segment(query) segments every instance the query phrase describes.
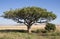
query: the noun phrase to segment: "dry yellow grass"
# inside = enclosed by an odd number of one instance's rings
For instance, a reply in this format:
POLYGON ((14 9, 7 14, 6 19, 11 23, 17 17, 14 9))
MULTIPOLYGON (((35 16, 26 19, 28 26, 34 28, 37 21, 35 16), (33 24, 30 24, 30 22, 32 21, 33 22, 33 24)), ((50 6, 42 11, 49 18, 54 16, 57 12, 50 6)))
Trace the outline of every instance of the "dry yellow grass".
MULTIPOLYGON (((27 26, 23 25, 25 26, 0 26, 0 30, 7 30, 5 29, 12 30, 27 30, 27 26)), ((31 29, 33 30, 38 29, 42 29, 46 26, 44 25, 32 25, 31 29)))
MULTIPOLYGON (((0 26, 0 30, 27 30, 27 26, 23 25, 25 26, 0 26)), ((44 29, 45 25, 43 23, 42 25, 40 24, 38 25, 32 25, 31 30, 42 29, 44 29)), ((57 30, 60 30, 60 26, 56 26, 57 30)))
MULTIPOLYGON (((60 39, 60 35, 58 35, 56 34, 60 32, 58 32, 54 34, 54 33, 51 34, 56 35, 58 36, 41 36, 38 32, 37 34, 33 33, 31 34, 18 32, 0 32, 0 39, 60 39), (38 34, 39 34, 39 35, 38 36, 38 34)), ((0 30, 27 30, 27 27, 25 26, 0 26, 0 30)), ((45 25, 34 25, 30 28, 33 30, 40 29, 44 29, 45 25)), ((60 26, 56 26, 57 30, 60 30, 60 26)))

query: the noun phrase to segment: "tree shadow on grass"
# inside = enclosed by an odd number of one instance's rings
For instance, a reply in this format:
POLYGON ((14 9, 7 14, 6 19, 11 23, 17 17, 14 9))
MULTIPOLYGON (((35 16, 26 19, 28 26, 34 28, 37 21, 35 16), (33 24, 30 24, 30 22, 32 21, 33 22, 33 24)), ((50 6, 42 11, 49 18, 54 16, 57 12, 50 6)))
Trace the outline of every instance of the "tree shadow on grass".
POLYGON ((0 30, 0 32, 16 32, 27 33, 27 30, 0 30))

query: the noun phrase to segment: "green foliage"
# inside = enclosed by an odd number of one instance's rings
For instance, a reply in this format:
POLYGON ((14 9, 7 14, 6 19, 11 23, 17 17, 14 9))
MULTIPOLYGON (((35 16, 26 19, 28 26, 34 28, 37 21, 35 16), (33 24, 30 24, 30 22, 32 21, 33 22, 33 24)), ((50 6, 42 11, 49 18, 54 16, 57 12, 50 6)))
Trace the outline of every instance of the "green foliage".
POLYGON ((20 20, 24 20, 24 22, 23 23, 27 26, 28 32, 29 30, 32 25, 40 20, 39 24, 40 23, 42 23, 42 19, 47 20, 43 22, 45 23, 55 19, 56 17, 56 15, 52 12, 50 12, 46 9, 45 9, 38 7, 24 7, 24 8, 12 10, 12 9, 8 11, 4 12, 4 18, 7 18, 12 19, 18 23, 22 23, 21 22, 20 20))
POLYGON ((24 20, 24 24, 28 26, 30 26, 36 22, 41 19, 42 22, 42 19, 46 20, 48 22, 55 19, 56 17, 56 15, 52 12, 50 12, 46 9, 45 9, 38 7, 26 7, 19 9, 14 9, 16 10, 11 9, 8 11, 4 12, 4 17, 7 18, 12 19, 17 22, 20 23, 19 19, 20 21, 20 19, 24 20))
POLYGON ((50 31, 55 31, 56 29, 56 28, 55 24, 49 23, 47 23, 45 29, 45 30, 50 31))

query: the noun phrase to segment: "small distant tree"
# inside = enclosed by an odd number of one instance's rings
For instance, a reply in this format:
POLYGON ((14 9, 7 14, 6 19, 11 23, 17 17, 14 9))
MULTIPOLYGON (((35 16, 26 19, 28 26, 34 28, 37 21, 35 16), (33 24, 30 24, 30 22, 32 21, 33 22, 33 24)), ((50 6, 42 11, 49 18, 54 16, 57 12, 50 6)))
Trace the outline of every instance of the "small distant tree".
POLYGON ((46 30, 50 32, 51 31, 55 31, 56 29, 56 28, 55 24, 49 23, 47 23, 45 29, 46 30))
POLYGON ((4 12, 4 18, 7 18, 12 19, 18 23, 23 23, 27 26, 27 30, 30 34, 31 30, 30 29, 33 24, 36 23, 46 23, 50 21, 55 19, 56 17, 55 13, 54 15, 53 12, 50 12, 46 10, 48 9, 44 9, 39 7, 25 7, 20 9, 11 10, 4 12), (24 22, 23 22, 19 20, 24 20, 24 22), (43 21, 44 20, 46 21, 43 21))

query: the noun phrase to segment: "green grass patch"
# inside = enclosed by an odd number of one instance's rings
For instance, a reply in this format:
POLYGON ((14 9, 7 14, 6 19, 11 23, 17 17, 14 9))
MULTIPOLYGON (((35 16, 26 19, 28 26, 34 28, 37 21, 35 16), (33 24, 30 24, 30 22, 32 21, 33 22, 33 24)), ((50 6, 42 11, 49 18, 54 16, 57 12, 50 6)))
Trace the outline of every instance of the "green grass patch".
POLYGON ((23 33, 19 31, 20 32, 16 31, 8 31, 10 32, 5 31, 1 32, 0 30, 0 39, 60 39, 60 32, 59 31, 51 32, 46 32, 43 30, 37 30, 37 33, 36 31, 32 33, 28 34, 30 33, 24 32, 23 33))

